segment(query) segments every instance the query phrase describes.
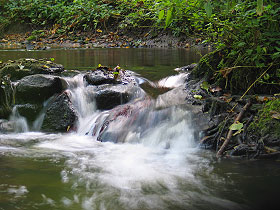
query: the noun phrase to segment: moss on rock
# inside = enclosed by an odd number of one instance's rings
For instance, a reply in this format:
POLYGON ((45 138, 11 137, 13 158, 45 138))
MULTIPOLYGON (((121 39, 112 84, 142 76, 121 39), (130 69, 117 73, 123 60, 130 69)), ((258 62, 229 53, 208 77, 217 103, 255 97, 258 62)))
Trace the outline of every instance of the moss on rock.
POLYGON ((265 104, 264 104, 263 108, 259 111, 254 120, 249 127, 249 131, 260 137, 263 137, 269 134, 270 138, 280 138, 280 119, 278 119, 280 114, 280 100, 279 98, 274 100, 269 101, 265 104))
POLYGON ((0 68, 0 78, 4 77, 6 75, 10 75, 10 77, 11 81, 15 81, 21 79, 26 76, 37 74, 48 74, 61 73, 64 69, 64 67, 60 64, 53 63, 53 62, 46 59, 40 59, 40 60, 24 58, 25 59, 21 59, 14 61, 9 61, 3 64, 0 68))

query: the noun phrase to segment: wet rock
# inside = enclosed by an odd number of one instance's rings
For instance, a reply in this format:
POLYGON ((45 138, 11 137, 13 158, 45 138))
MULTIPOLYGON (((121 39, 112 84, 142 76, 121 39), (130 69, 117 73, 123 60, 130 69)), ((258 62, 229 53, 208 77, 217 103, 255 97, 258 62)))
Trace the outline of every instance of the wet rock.
POLYGON ((106 110, 111 109, 119 105, 124 104, 136 98, 140 98, 144 96, 145 94, 143 90, 137 85, 130 83, 126 84, 110 85, 101 85, 96 87, 96 92, 95 97, 97 108, 102 110, 106 110))
POLYGON ((234 156, 248 156, 249 154, 250 153, 256 149, 253 149, 247 145, 245 144, 241 144, 235 147, 234 148, 234 149, 229 152, 229 155, 234 156))
POLYGON ((203 112, 209 112, 210 116, 214 116, 222 113, 226 113, 228 111, 232 108, 229 103, 220 99, 216 97, 210 97, 206 99, 203 108, 203 112))
POLYGON ((3 133, 9 133, 14 132, 15 122, 10 121, 6 120, 4 120, 0 119, 0 132, 3 133))
POLYGON ((57 93, 61 93, 62 91, 62 83, 60 78, 55 76, 49 75, 42 75, 39 74, 35 75, 27 76, 20 80, 16 88, 16 104, 33 103, 41 103, 46 100, 50 97, 57 93))
POLYGON ((176 71, 179 72, 186 72, 191 70, 195 68, 196 66, 197 68, 197 64, 195 63, 185 66, 173 69, 176 71))
POLYGON ((95 86, 106 84, 117 84, 121 83, 117 81, 110 77, 104 75, 100 73, 99 74, 93 73, 91 74, 87 74, 84 76, 84 80, 90 85, 97 85, 95 86))
POLYGON ((128 102, 130 98, 130 95, 126 92, 122 92, 111 90, 100 90, 102 91, 98 91, 95 98, 96 98, 96 105, 98 109, 105 110, 111 109, 119 105, 124 104, 128 102))
POLYGON ((214 51, 212 52, 207 54, 201 58, 198 64, 193 70, 191 73, 191 78, 194 79, 200 79, 204 78, 207 82, 208 81, 213 77, 216 72, 218 64, 219 64, 223 57, 223 52, 221 51, 214 51))
POLYGON ((49 106, 49 107, 46 112, 44 120, 42 125, 42 129, 43 131, 54 132, 65 132, 74 126, 75 123, 77 119, 77 114, 74 107, 69 98, 69 97, 66 92, 65 92, 58 96, 57 96, 55 100, 49 106))
POLYGON ((36 119, 43 107, 43 105, 41 104, 34 104, 26 103, 28 104, 24 104, 16 105, 18 113, 22 116, 26 118, 29 121, 34 121, 36 119))
POLYGON ((14 87, 10 80, 10 78, 8 75, 1 78, 0 79, 0 118, 7 118, 11 113, 13 101, 14 87))
POLYGON ((58 74, 64 71, 64 67, 60 64, 53 63, 52 61, 41 59, 42 60, 31 59, 25 58, 27 59, 21 59, 14 61, 9 61, 3 64, 1 68, 0 69, 0 78, 6 75, 10 75, 12 81, 15 81, 21 79, 26 76, 37 74, 58 74))

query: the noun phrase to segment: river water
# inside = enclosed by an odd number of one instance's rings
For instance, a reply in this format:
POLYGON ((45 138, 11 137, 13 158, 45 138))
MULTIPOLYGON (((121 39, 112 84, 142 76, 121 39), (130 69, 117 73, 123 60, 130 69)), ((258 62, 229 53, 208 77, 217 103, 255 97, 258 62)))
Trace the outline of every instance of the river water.
MULTIPOLYGON (((195 127, 192 123, 192 112, 183 106, 176 106, 158 110, 152 101, 148 101, 143 112, 134 116, 137 120, 130 124, 121 118, 113 126, 112 131, 122 138, 121 143, 105 142, 98 141, 92 136, 84 135, 90 131, 91 123, 109 114, 96 110, 94 102, 85 99, 86 95, 90 94, 89 90, 85 88, 78 77, 68 79, 73 102, 79 111, 79 120, 78 131, 70 134, 34 132, 24 124, 24 120, 17 116, 24 132, 20 132, 8 134, 0 134, 0 210, 27 209, 66 209, 77 210, 81 209, 112 210, 173 210, 188 209, 192 210, 217 209, 277 209, 280 180, 280 169, 278 161, 216 160, 213 153, 199 148, 194 138, 195 127), (71 88, 71 83, 78 83, 71 88)), ((46 51, 24 51, 16 50, 0 51, 0 60, 4 61, 27 57, 37 58, 52 57, 56 62, 64 65, 66 69, 88 70, 96 67, 99 63, 113 67, 119 64, 123 68, 135 71, 142 77, 154 82, 176 74, 173 68, 190 64, 197 61, 206 51, 200 50, 168 49, 107 49, 85 50, 67 50, 59 49, 46 51)))

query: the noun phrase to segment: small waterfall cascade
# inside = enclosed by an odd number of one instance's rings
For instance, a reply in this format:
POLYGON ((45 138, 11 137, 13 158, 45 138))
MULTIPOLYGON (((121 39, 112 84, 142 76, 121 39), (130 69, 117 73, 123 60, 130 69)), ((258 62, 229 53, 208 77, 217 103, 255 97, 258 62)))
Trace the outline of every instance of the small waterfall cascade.
POLYGON ((99 111, 96 110, 96 105, 94 96, 95 96, 96 91, 94 87, 92 86, 86 86, 85 82, 83 78, 83 74, 78 74, 80 75, 77 75, 73 78, 66 78, 66 79, 68 86, 68 91, 70 98, 78 113, 77 132, 77 133, 81 135, 85 135, 88 131, 90 126, 90 124, 97 116, 99 112, 99 111))
MULTIPOLYGON (((180 140, 188 144, 192 144, 193 134, 190 124, 190 118, 191 114, 182 107, 172 107, 160 109, 156 106, 155 100, 147 96, 137 97, 126 104, 120 105, 110 110, 104 111, 97 111, 95 101, 96 87, 85 84, 82 73, 72 78, 67 79, 69 96, 78 113, 77 132, 78 135, 86 135, 90 136, 94 139, 102 142, 129 143, 142 143, 147 145, 160 146, 164 148, 178 147, 179 150, 181 146, 175 145, 174 141, 180 140), (186 137, 190 140, 185 141, 186 137)), ((187 76, 183 74, 176 78, 174 83, 184 80, 187 76)), ((174 80, 174 76, 168 80, 174 80)))
POLYGON ((13 126, 14 130, 14 132, 19 133, 24 132, 28 132, 29 130, 29 128, 26 118, 20 115, 17 109, 17 106, 14 106, 12 110, 12 113, 9 119, 13 126))

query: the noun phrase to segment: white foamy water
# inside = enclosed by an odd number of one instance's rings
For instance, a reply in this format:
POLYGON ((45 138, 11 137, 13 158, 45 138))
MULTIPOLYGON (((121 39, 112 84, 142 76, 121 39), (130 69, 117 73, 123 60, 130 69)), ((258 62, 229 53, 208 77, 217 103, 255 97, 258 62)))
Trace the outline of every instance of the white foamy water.
MULTIPOLYGON (((185 209, 208 209, 210 205, 215 209, 236 209, 238 205, 213 193, 202 177, 212 177, 216 180, 212 174, 212 169, 209 159, 203 157, 194 140, 194 132, 191 113, 183 107, 172 107, 162 109, 156 108, 156 102, 147 97, 140 98, 129 103, 104 112, 96 110, 94 98, 95 88, 84 85, 82 74, 70 79, 66 79, 69 87, 67 91, 78 113, 77 132, 66 134, 48 134, 37 132, 28 132, 8 134, 0 134, 0 154, 13 155, 43 161, 38 172, 42 175, 49 174, 50 172, 44 172, 44 162, 47 158, 55 168, 59 167, 59 183, 52 184, 50 190, 59 184, 63 188, 67 188, 67 193, 59 192, 54 196, 47 191, 40 191, 40 196, 29 205, 39 207, 43 206, 55 209, 83 209, 87 210, 98 209, 106 210, 185 209)), ((160 84, 165 87, 180 86, 187 75, 179 75, 162 80, 160 84)), ((26 188, 21 185, 17 188, 9 188, 7 192, 14 196, 31 194, 33 189, 26 188)))
POLYGON ((158 85, 159 87, 172 88, 178 87, 184 84, 185 84, 187 77, 188 79, 188 74, 184 73, 180 73, 180 74, 172 76, 162 79, 158 82, 158 85))

